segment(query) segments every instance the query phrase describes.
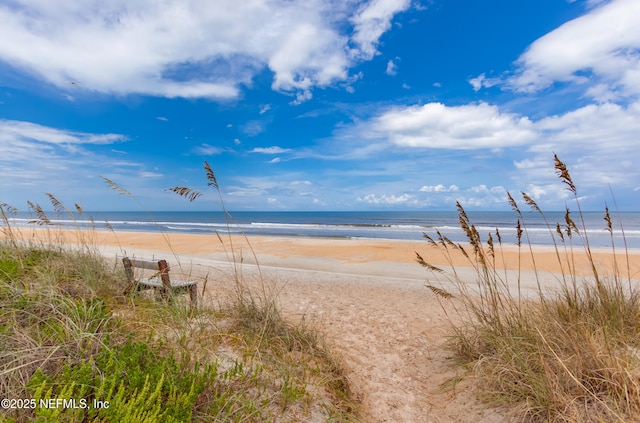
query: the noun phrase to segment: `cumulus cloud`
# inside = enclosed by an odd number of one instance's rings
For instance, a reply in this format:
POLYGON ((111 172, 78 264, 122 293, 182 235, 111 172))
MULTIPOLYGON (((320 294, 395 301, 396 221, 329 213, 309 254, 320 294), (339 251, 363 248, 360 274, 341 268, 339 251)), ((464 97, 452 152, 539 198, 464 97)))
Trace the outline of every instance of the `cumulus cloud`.
POLYGON ((372 139, 385 139, 399 146, 412 147, 457 149, 500 148, 526 144, 534 138, 532 123, 528 118, 509 113, 501 112, 498 107, 482 103, 450 107, 440 103, 429 103, 422 106, 395 107, 385 111, 360 127, 362 136, 372 139))
POLYGON ((203 97, 219 99, 238 97, 240 84, 250 85, 252 78, 266 67, 274 73, 273 89, 290 93, 300 102, 311 98, 313 87, 324 87, 349 78, 349 69, 359 61, 368 60, 376 54, 380 36, 390 28, 393 17, 410 6, 409 0, 333 1, 276 2, 261 0, 241 2, 226 0, 210 2, 204 0, 166 1, 160 5, 154 0, 75 1, 63 0, 53 2, 18 0, 0 5, 0 60, 67 90, 71 80, 78 89, 108 93, 125 94, 134 93, 165 97, 203 97))
POLYGON ((515 166, 523 173, 523 178, 533 178, 541 183, 553 179, 551 151, 556 152, 562 159, 571 163, 572 174, 581 185, 588 187, 605 187, 609 184, 620 186, 628 186, 640 178, 640 170, 631 163, 640 163, 640 152, 637 147, 637 135, 640 131, 640 101, 626 106, 610 103, 586 106, 565 113, 544 118, 535 123, 535 127, 538 132, 537 142, 531 144, 527 151, 531 156, 515 162, 515 166))
MULTIPOLYGON (((410 154, 414 161, 426 164, 418 170, 405 165, 384 168, 383 173, 402 179, 405 173, 407 183, 426 168, 432 173, 429 177, 446 181, 436 168, 441 165, 444 172, 453 172, 459 175, 482 175, 473 188, 462 189, 455 185, 440 183, 416 188, 416 197, 442 200, 460 198, 481 206, 484 198, 487 204, 504 202, 504 188, 500 188, 500 181, 509 189, 521 190, 528 186, 537 199, 556 202, 553 206, 566 199, 554 171, 553 153, 557 153, 570 167, 574 180, 584 191, 595 190, 605 196, 609 195, 609 186, 620 189, 633 189, 640 178, 640 155, 637 138, 640 133, 640 100, 626 105, 611 103, 592 104, 534 120, 521 115, 502 111, 499 107, 481 103, 462 106, 448 106, 437 103, 403 106, 383 109, 371 118, 357 123, 337 135, 335 146, 350 145, 350 150, 335 157, 357 159, 370 158, 371 162, 380 163, 410 154)), ((373 196, 360 200, 382 203, 383 197, 373 196)))
POLYGON ((625 95, 640 96, 640 2, 633 0, 614 0, 593 8, 587 14, 566 23, 535 41, 517 61, 518 70, 508 81, 508 85, 516 91, 525 92, 535 92, 551 86, 556 81, 584 84, 601 84, 597 93, 602 96, 603 83, 612 91, 619 91, 625 95))

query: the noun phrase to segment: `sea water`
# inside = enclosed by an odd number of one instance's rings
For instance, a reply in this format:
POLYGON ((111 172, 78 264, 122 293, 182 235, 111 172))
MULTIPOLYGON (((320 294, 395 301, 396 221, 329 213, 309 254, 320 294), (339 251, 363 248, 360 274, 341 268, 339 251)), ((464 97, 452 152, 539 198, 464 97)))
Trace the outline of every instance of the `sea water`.
MULTIPOLYGON (((433 211, 291 212, 249 212, 243 211, 226 214, 221 212, 87 212, 73 215, 48 213, 50 224, 72 229, 112 229, 116 231, 131 231, 202 234, 245 234, 249 236, 272 236, 365 239, 422 240, 425 233, 435 239, 438 232, 455 242, 467 241, 456 212, 433 211)), ((564 237, 569 242, 566 231, 565 212, 546 212, 543 218, 538 212, 525 212, 520 216, 512 211, 468 211, 468 216, 485 242, 490 233, 497 244, 497 230, 504 244, 513 245, 517 244, 517 225, 519 220, 523 231, 522 244, 529 242, 534 245, 550 245, 561 240, 555 225, 559 225, 564 237)), ((612 243, 618 248, 640 248, 640 212, 621 212, 612 215, 614 227, 612 232, 608 231, 603 212, 584 212, 581 217, 576 213, 570 214, 580 231, 573 236, 572 243, 579 246, 586 236, 591 247, 611 247, 612 243)), ((10 224, 18 227, 37 225, 36 218, 27 214, 10 215, 10 224)))

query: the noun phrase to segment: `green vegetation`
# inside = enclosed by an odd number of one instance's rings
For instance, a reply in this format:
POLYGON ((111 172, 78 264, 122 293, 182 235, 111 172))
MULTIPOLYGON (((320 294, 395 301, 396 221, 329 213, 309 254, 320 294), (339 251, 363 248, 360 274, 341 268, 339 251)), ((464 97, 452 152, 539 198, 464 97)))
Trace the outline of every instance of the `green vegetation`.
MULTIPOLYGON (((236 296, 222 305, 190 309, 184 299, 177 298, 173 307, 141 297, 123 297, 126 279, 119 263, 111 263, 99 255, 90 242, 92 231, 78 231, 83 244, 72 250, 62 242, 60 231, 48 225, 48 218, 38 205, 31 205, 44 229, 44 241, 24 240, 17 229, 11 227, 8 217, 15 209, 0 203, 4 239, 0 241, 0 398, 34 401, 2 409, 0 422, 51 421, 80 422, 90 421, 151 422, 221 421, 242 422, 358 421, 347 383, 338 362, 331 354, 317 332, 305 326, 304 322, 293 324, 285 320, 277 306, 277 299, 264 294, 256 295, 245 288, 240 277, 228 282, 235 285, 236 296)), ((68 211, 56 198, 48 193, 57 212, 68 211)))
MULTIPOLYGON (((613 248, 613 269, 602 268, 594 258, 583 221, 576 188, 565 165, 555 156, 555 165, 559 177, 574 197, 578 210, 576 223, 567 208, 565 222, 547 225, 555 244, 555 254, 562 271, 555 290, 544 288, 538 278, 537 293, 527 296, 521 289, 520 270, 515 277, 496 267, 496 257, 502 250, 502 239, 498 230, 483 241, 462 207, 458 205, 460 223, 469 240, 469 247, 454 243, 440 233, 435 237, 425 235, 428 242, 445 252, 451 263, 454 255, 463 254, 476 271, 477 281, 475 290, 453 272, 450 278, 456 287, 455 293, 440 286, 428 285, 449 307, 456 306, 460 322, 454 325, 453 347, 462 363, 473 363, 485 398, 493 404, 501 404, 513 411, 514 416, 527 421, 574 422, 605 422, 640 421, 640 291, 629 270, 629 257, 626 247, 621 255, 613 248), (586 256, 590 274, 587 278, 578 275, 575 258, 580 254, 586 256)), ((509 195, 510 204, 518 216, 517 239, 520 255, 530 254, 535 264, 534 252, 527 237, 526 219, 513 197, 509 195)), ((528 194, 522 193, 524 201, 535 213, 543 213, 535 202, 528 194)), ((428 263, 418 254, 418 261, 430 271, 441 273, 445 271, 428 263)), ((607 208, 603 225, 613 234, 613 223, 607 208)))

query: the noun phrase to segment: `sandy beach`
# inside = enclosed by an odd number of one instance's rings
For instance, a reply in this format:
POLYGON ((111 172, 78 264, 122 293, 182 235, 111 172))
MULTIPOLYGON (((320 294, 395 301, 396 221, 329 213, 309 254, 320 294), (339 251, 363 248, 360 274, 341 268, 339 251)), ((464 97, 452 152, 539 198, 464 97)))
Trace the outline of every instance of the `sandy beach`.
MULTIPOLYGON (((166 258, 172 265, 172 272, 180 271, 193 278, 208 278, 203 301, 222 301, 233 289, 234 272, 242 275, 243 282, 254 288, 277 293, 284 314, 294 320, 302 318, 321 329, 332 348, 342 359, 354 392, 361 403, 365 422, 493 422, 505 420, 505 411, 488 409, 475 398, 473 374, 457 366, 446 346, 451 315, 436 296, 424 286, 428 283, 453 290, 454 286, 446 276, 434 276, 415 262, 418 251, 428 263, 447 269, 454 264, 459 275, 471 288, 474 284, 475 273, 464 256, 458 253, 448 258, 426 242, 305 238, 237 237, 219 239, 216 235, 196 235, 97 231, 95 232, 54 230, 21 230, 22 238, 74 243, 80 238, 86 243, 96 246, 107 258, 126 255, 148 258, 166 258)), ((524 295, 535 293, 539 282, 546 289, 558 285, 562 268, 553 248, 537 247, 531 255, 527 246, 520 258, 514 246, 496 252, 496 267, 505 270, 510 281, 519 267, 524 295), (534 262, 538 272, 532 272, 534 262)), ((615 263, 609 251, 599 250, 594 255, 597 266, 604 273, 610 272, 615 263)), ((578 274, 589 275, 589 263, 577 248, 573 260, 578 274)), ((632 279, 640 274, 640 251, 631 251, 629 269, 632 279)), ((622 255, 617 258, 617 265, 626 276, 627 264, 622 255)))

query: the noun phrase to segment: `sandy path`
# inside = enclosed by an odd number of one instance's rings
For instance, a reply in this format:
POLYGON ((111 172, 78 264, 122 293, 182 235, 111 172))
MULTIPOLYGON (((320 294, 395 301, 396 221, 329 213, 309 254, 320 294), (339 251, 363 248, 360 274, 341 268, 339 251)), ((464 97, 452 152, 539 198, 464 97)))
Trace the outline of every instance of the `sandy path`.
MULTIPOLYGON (((332 349, 343 361, 354 393, 361 402, 364 422, 493 422, 505 420, 498 412, 485 409, 474 397, 473 378, 470 373, 455 366, 445 345, 449 323, 437 298, 424 287, 424 274, 418 265, 396 263, 405 277, 376 276, 376 264, 368 265, 371 274, 365 273, 365 267, 332 261, 330 270, 310 270, 297 268, 304 260, 297 256, 293 261, 296 267, 287 267, 290 263, 285 259, 275 265, 261 265, 262 280, 259 276, 255 265, 246 263, 241 266, 244 282, 256 290, 263 289, 260 280, 265 281, 265 289, 277 293, 283 312, 294 321, 304 318, 307 322, 321 329, 332 349), (467 381, 456 384, 459 376, 465 376, 467 381)), ((192 260, 191 264, 184 266, 198 275, 209 272, 206 298, 210 301, 218 301, 233 292, 231 283, 233 272, 228 262, 196 255, 182 255, 183 259, 192 260)), ((392 264, 384 263, 387 272, 393 272, 392 264)), ((312 267, 316 261, 312 258, 308 264, 312 267)), ((274 258, 265 255, 265 260, 274 258)))

